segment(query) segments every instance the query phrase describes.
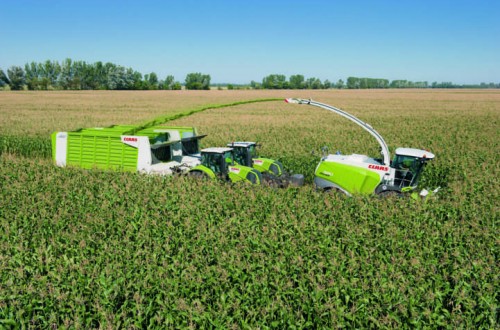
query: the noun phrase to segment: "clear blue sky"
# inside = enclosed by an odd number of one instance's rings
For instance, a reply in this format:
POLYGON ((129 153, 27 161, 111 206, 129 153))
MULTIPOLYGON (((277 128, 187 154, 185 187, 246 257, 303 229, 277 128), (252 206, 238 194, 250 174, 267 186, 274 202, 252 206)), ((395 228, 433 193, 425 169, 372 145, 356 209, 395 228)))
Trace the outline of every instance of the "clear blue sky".
POLYGON ((0 69, 5 70, 12 65, 23 66, 30 61, 41 62, 48 59, 61 62, 66 58, 93 63, 97 61, 110 62, 145 73, 156 72, 161 80, 170 73, 181 82, 189 72, 200 72, 211 75, 213 82, 248 83, 252 80, 260 82, 264 76, 274 73, 289 75, 296 74, 334 81, 352 76, 434 82, 450 81, 457 84, 488 82, 500 83, 500 0, 433 0, 356 1, 318 0, 232 0, 123 1, 105 0, 0 0, 0 69))

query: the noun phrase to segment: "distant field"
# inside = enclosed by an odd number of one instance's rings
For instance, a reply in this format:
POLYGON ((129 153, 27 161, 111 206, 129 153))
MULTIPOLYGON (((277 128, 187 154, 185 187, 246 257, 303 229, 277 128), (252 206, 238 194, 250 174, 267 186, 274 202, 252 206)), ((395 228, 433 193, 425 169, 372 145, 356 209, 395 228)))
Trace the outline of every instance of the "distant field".
POLYGON ((373 328, 388 327, 499 328, 499 260, 500 92, 496 90, 415 90, 243 91, 207 91, 89 92, 0 92, 0 178, 2 189, 0 208, 0 326, 100 328, 190 327, 195 328, 373 328), (222 146, 234 140, 260 141, 262 155, 280 159, 289 170, 307 175, 305 188, 280 190, 169 178, 149 177, 135 174, 55 168, 50 161, 50 133, 86 127, 141 123, 163 115, 179 113, 205 106, 255 99, 289 97, 310 98, 348 111, 374 127, 384 137, 392 151, 398 146, 430 149, 437 157, 426 169, 422 182, 423 187, 443 187, 439 195, 425 204, 406 199, 384 200, 373 197, 344 198, 315 192, 311 183, 322 145, 332 152, 378 154, 378 146, 371 136, 343 118, 317 108, 275 101, 208 110, 167 123, 171 125, 196 126, 200 134, 207 134, 202 146, 222 146))
MULTIPOLYGON (((478 112, 485 115, 498 113, 499 92, 494 90, 344 90, 315 91, 311 90, 297 91, 221 90, 207 91, 65 91, 41 92, 0 92, 0 135, 19 135, 42 136, 57 130, 68 130, 86 127, 134 123, 145 121, 167 113, 175 113, 211 104, 221 104, 261 98, 292 97, 311 98, 346 109, 360 116, 366 113, 365 121, 378 116, 388 117, 410 115, 414 117, 427 116, 429 112, 441 116, 460 114, 471 115, 478 112)), ((261 110, 263 104, 259 104, 254 106, 261 110)), ((398 118, 389 118, 390 123, 398 118)), ((378 130, 384 128, 377 125, 378 130)))

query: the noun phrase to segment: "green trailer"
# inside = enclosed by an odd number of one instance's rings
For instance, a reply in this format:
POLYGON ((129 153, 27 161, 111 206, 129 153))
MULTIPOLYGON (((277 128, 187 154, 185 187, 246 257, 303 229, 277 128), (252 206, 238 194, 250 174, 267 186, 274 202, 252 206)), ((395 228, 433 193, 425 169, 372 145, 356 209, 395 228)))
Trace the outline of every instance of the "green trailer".
POLYGON ((200 163, 190 164, 191 159, 183 156, 181 140, 197 136, 196 128, 190 127, 169 127, 155 126, 146 128, 132 125, 113 125, 106 127, 87 128, 64 132, 55 132, 51 135, 53 160, 56 165, 61 167, 68 166, 74 166, 88 169, 95 168, 122 171, 127 171, 170 175, 176 172, 185 172, 200 163))

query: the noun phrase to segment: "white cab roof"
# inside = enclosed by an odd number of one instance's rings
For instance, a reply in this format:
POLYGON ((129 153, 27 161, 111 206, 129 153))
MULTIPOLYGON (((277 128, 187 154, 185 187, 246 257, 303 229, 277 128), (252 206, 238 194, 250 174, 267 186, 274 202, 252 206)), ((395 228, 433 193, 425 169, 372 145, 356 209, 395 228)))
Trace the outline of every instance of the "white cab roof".
POLYGON ((201 150, 202 152, 211 153, 223 153, 234 150, 232 148, 220 147, 212 147, 210 148, 206 148, 201 150))
POLYGON ((428 151, 419 149, 409 148, 397 148, 395 152, 397 154, 395 155, 408 156, 427 159, 432 159, 436 156, 434 154, 428 151))
POLYGON ((249 147, 250 145, 254 145, 257 143, 255 142, 247 142, 237 141, 239 142, 235 142, 229 143, 226 145, 229 147, 249 147))

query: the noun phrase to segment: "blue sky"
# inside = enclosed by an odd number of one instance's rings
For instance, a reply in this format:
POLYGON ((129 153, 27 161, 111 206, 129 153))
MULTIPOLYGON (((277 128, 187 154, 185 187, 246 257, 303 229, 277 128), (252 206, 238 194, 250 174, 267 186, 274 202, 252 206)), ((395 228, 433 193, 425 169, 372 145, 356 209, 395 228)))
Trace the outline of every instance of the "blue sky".
POLYGON ((93 63, 97 61, 110 62, 134 69, 144 74, 154 72, 162 79, 170 73, 181 82, 190 71, 210 74, 213 82, 248 83, 252 80, 260 82, 264 76, 274 73, 289 75, 296 74, 334 81, 352 76, 434 82, 450 81, 457 84, 488 82, 500 83, 500 0, 395 1, 279 0, 214 1, 199 0, 155 1, 73 0, 0 0, 0 69, 6 70, 10 66, 49 60, 62 61, 66 58, 93 63))

